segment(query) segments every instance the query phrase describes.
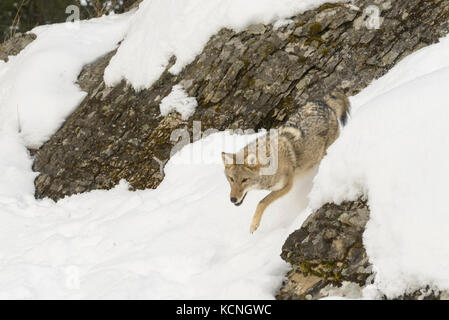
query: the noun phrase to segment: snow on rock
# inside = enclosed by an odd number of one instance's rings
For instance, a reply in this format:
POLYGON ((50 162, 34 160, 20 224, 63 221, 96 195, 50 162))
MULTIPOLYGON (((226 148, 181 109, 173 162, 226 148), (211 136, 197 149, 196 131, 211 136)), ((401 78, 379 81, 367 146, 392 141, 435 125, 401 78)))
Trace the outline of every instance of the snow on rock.
POLYGON ((188 120, 194 113, 198 103, 194 97, 189 97, 182 86, 183 85, 175 85, 172 89, 171 93, 161 101, 160 108, 161 115, 165 116, 172 112, 177 112, 181 115, 183 120, 188 120))
POLYGON ((408 56, 397 64, 393 70, 380 79, 374 81, 358 95, 351 98, 352 110, 355 111, 358 107, 363 105, 372 99, 406 83, 425 75, 449 66, 448 51, 449 53, 449 37, 441 38, 440 42, 423 48, 408 56))
POLYGON ((294 20, 290 19, 279 19, 281 20, 277 20, 273 25, 274 30, 277 30, 285 26, 287 26, 294 22, 294 20))
POLYGON ((121 15, 114 15, 80 22, 41 26, 32 30, 38 37, 16 56, 10 58, 8 62, 0 64, 0 127, 15 131, 19 131, 27 147, 37 148, 51 136, 60 126, 68 115, 76 108, 86 95, 76 84, 77 78, 84 65, 109 52, 116 48, 119 41, 123 39, 132 13, 121 15))
POLYGON ((315 8, 324 3, 335 2, 343 2, 339 0, 194 0, 146 0, 141 3, 125 39, 105 71, 105 80, 108 85, 113 86, 124 79, 130 82, 136 90, 147 88, 158 79, 167 66, 171 57, 176 55, 176 63, 168 70, 174 74, 177 74, 200 53, 202 49, 212 35, 216 33, 222 28, 227 27, 238 31, 253 23, 270 23, 279 19, 292 16, 306 10, 315 8))
POLYGON ((447 58, 449 51, 449 37, 440 43, 422 50, 405 59, 385 76, 374 83, 352 100, 356 111, 339 139, 329 150, 328 155, 322 162, 311 193, 311 207, 316 208, 327 202, 340 203, 344 200, 354 200, 363 195, 368 196, 371 213, 364 236, 365 247, 376 272, 375 284, 366 290, 367 295, 374 297, 373 292, 385 294, 390 298, 428 286, 449 290, 449 249, 447 227, 449 223, 449 209, 447 203, 447 185, 449 178, 449 138, 448 126, 449 110, 446 105, 449 98, 449 69, 447 58))

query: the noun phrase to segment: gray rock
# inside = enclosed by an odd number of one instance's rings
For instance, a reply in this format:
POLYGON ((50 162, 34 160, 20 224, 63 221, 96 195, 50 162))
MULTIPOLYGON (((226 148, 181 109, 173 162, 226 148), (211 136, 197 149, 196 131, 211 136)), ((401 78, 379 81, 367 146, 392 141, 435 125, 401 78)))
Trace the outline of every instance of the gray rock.
POLYGON ((300 229, 291 234, 283 246, 281 257, 290 264, 292 268, 277 295, 277 299, 305 299, 309 294, 313 300, 328 296, 332 290, 333 295, 344 283, 347 289, 352 286, 347 284, 353 284, 357 287, 364 287, 372 272, 366 252, 363 246, 362 236, 369 217, 369 209, 365 201, 360 200, 356 202, 348 202, 338 206, 334 204, 327 204, 310 216, 304 223, 300 229))
POLYGON ((36 39, 36 35, 32 33, 28 33, 24 34, 18 33, 11 38, 0 45, 0 60, 7 62, 9 56, 15 56, 27 46, 31 42, 36 39))

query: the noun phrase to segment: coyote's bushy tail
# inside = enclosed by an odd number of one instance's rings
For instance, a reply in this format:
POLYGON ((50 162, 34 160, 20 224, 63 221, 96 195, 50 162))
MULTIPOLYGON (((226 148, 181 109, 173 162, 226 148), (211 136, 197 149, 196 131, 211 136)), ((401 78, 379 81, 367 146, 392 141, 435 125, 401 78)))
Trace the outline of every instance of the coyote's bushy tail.
POLYGON ((350 104, 349 100, 346 95, 340 92, 333 92, 333 93, 326 97, 326 101, 331 108, 333 109, 342 125, 344 125, 347 123, 350 112, 350 104))

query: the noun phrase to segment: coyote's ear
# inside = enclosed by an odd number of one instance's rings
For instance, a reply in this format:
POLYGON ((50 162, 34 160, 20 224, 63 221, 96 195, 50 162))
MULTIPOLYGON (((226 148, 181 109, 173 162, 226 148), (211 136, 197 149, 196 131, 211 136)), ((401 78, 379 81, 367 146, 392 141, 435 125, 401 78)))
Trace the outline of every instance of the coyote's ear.
POLYGON ((257 165, 257 156, 255 154, 251 153, 250 154, 249 153, 247 157, 246 161, 247 159, 247 164, 251 166, 253 166, 257 165))
POLYGON ((234 164, 234 154, 230 154, 228 153, 222 152, 222 159, 225 166, 229 166, 234 164))

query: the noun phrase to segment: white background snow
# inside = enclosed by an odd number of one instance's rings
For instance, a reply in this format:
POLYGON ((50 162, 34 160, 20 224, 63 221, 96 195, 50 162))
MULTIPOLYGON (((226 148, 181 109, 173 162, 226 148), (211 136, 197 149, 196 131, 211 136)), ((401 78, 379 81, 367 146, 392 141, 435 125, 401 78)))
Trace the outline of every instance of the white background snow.
POLYGON ((278 256, 288 234, 299 227, 310 211, 327 201, 354 199, 363 193, 368 196, 372 212, 364 239, 368 253, 377 273, 376 283, 365 291, 365 298, 376 298, 382 293, 391 296, 429 284, 449 290, 449 244, 446 231, 449 219, 445 197, 449 175, 449 145, 447 96, 449 79, 449 37, 436 45, 424 49, 403 60, 386 76, 376 81, 352 100, 353 116, 339 139, 330 149, 320 168, 314 184, 309 209, 306 197, 311 189, 313 172, 308 178, 296 181, 295 190, 267 210, 259 230, 251 236, 249 226, 253 211, 265 192, 251 192, 241 207, 234 207, 229 201, 229 190, 220 160, 220 151, 232 151, 245 144, 245 138, 219 133, 188 146, 167 164, 165 179, 157 190, 129 192, 125 181, 111 191, 97 191, 70 197, 58 202, 34 199, 32 160, 24 146, 38 146, 48 138, 85 95, 75 84, 78 73, 84 64, 113 49, 122 38, 127 36, 107 72, 106 79, 113 83, 125 78, 137 88, 147 87, 158 76, 172 53, 179 58, 172 72, 177 72, 195 56, 209 36, 221 26, 240 28, 249 23, 284 18, 295 11, 319 4, 321 1, 202 1, 145 1, 137 14, 108 17, 81 23, 79 29, 69 29, 65 24, 37 28, 38 39, 7 63, 0 63, 0 165, 0 298, 227 298, 272 299, 288 267, 278 256), (191 153, 204 155, 205 163, 197 163, 191 159, 191 153), (22 133, 18 132, 19 114, 22 133), (197 38, 192 30, 200 31, 197 38))

